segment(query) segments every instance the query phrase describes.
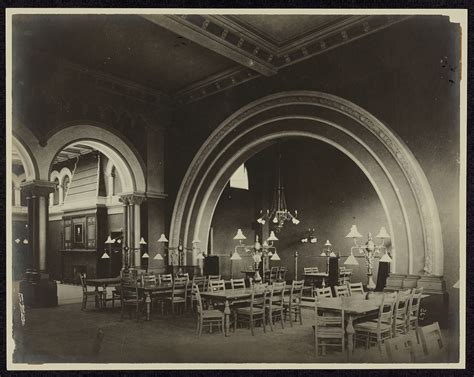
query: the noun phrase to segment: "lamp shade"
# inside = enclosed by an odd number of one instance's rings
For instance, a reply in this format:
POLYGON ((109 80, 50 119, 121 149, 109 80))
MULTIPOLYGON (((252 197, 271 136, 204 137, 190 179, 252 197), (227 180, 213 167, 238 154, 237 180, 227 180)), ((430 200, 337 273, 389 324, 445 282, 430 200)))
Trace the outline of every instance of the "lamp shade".
POLYGON ((105 242, 105 244, 111 244, 115 242, 115 240, 111 238, 110 234, 105 242))
POLYGON ((264 240, 263 245, 264 248, 268 248, 269 245, 267 241, 265 241, 264 240))
POLYGON ((108 254, 107 254, 105 251, 101 257, 101 259, 109 259, 110 258, 108 254))
POLYGON ((160 242, 164 243, 168 242, 168 240, 164 234, 161 234, 160 239, 159 237, 158 242, 160 242))
POLYGON ((16 241, 15 242, 18 244, 22 241, 18 238, 14 240, 16 241))
POLYGON ((237 231, 236 235, 232 238, 235 240, 245 240, 246 238, 242 232, 243 231, 239 228, 237 231))
POLYGON ((237 251, 234 251, 234 252, 231 257, 230 260, 234 261, 235 260, 240 260, 242 259, 237 251))
POLYGON ((344 265, 359 265, 358 261, 357 260, 353 255, 352 252, 351 254, 346 260, 344 263, 344 265))
POLYGON ((202 252, 200 252, 196 257, 197 260, 204 260, 204 256, 202 252))
POLYGON ((163 260, 163 258, 160 253, 157 253, 153 259, 156 260, 163 260))
POLYGON ((298 225, 300 222, 301 221, 296 218, 294 217, 293 216, 292 220, 291 220, 294 225, 298 225))
POLYGON ((320 255, 322 257, 326 257, 327 255, 324 250, 320 255))
POLYGON ((310 239, 310 243, 317 243, 317 238, 314 236, 313 235, 310 239))
POLYGON ((324 245, 324 246, 328 246, 328 247, 332 246, 332 245, 328 239, 325 244, 324 245))
POLYGON ((352 225, 350 231, 346 236, 346 238, 361 238, 362 236, 358 231, 356 225, 352 225))
POLYGON ((271 230, 270 235, 267 240, 268 241, 278 241, 278 239, 275 234, 273 230, 272 232, 271 230))
POLYGON ((281 260, 276 251, 275 249, 275 252, 271 257, 270 259, 274 261, 279 261, 281 260))
POLYGON ((379 232, 376 237, 377 238, 390 238, 390 236, 386 230, 385 227, 382 226, 379 232))
POLYGON ((147 243, 142 236, 139 242, 140 245, 146 245, 147 243))
POLYGON ((148 259, 149 257, 148 253, 145 252, 142 256, 142 258, 148 259))
POLYGON ((23 241, 23 245, 24 243, 25 245, 29 243, 28 239, 25 238, 23 241))
POLYGON ((329 257, 337 257, 337 256, 332 250, 329 255, 329 257))
POLYGON ((392 261, 392 260, 388 254, 389 253, 386 253, 381 257, 380 262, 384 262, 391 263, 392 261))
POLYGON ((458 280, 453 286, 453 288, 455 288, 459 289, 460 287, 460 280, 458 280))
POLYGON ((262 247, 262 246, 258 240, 259 239, 257 239, 254 245, 254 247, 256 250, 260 250, 262 247))

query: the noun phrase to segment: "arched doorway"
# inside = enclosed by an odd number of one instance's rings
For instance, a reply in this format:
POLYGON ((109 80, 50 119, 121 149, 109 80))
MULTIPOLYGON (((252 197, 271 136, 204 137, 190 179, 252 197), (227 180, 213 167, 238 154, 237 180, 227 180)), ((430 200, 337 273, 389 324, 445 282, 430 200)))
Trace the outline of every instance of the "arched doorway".
MULTIPOLYGON (((388 220, 392 246, 395 250, 392 272, 408 274, 429 274, 439 276, 443 275, 443 245, 438 211, 428 182, 419 164, 403 141, 378 119, 356 105, 338 97, 318 92, 299 91, 276 94, 254 102, 236 112, 222 123, 206 141, 191 164, 183 181, 175 203, 171 225, 170 244, 177 245, 180 238, 188 245, 193 237, 203 240, 205 250, 213 212, 221 193, 233 172, 251 156, 282 138, 295 137, 312 138, 330 144, 353 160, 368 178, 378 195, 388 220)), ((196 264, 195 254, 192 263, 196 264)), ((341 238, 345 231, 341 229, 341 238)))

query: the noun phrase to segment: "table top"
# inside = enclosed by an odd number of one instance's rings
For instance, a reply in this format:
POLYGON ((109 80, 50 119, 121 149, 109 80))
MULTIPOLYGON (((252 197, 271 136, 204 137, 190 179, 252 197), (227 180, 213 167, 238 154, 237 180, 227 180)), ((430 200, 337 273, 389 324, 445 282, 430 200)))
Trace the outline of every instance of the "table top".
MULTIPOLYGON (((239 289, 229 289, 218 291, 208 292, 210 291, 200 292, 202 297, 212 298, 229 299, 238 299, 251 296, 253 288, 241 288, 239 289)), ((291 285, 285 285, 285 292, 291 291, 291 285)), ((303 290, 310 289, 312 287, 303 287, 303 290)))
POLYGON ((303 276, 308 277, 328 277, 328 273, 323 272, 319 272, 317 273, 304 273, 303 276))
POLYGON ((98 278, 86 279, 86 283, 93 285, 114 284, 122 282, 120 277, 116 277, 114 278, 98 278))

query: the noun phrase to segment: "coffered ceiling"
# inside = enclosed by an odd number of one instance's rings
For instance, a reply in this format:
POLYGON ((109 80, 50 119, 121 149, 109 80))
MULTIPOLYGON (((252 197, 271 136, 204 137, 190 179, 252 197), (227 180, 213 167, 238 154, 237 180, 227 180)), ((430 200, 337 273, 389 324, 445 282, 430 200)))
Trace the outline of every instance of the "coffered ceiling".
POLYGON ((177 104, 185 104, 230 88, 257 77, 275 75, 282 68, 299 62, 406 19, 402 16, 307 15, 238 15, 152 15, 148 14, 120 15, 63 15, 14 15, 13 20, 13 59, 14 73, 25 74, 29 71, 48 70, 48 66, 38 67, 32 64, 32 53, 41 54, 55 60, 76 64, 88 70, 109 75, 169 97, 177 104))

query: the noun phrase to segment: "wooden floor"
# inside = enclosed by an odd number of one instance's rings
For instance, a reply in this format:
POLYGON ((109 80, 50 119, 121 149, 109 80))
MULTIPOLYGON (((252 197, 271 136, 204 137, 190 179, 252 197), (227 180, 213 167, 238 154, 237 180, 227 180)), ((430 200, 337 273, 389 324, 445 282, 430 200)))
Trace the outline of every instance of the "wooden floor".
MULTIPOLYGON (((336 363, 346 362, 345 355, 336 352, 315 358, 312 328, 313 311, 307 308, 303 312, 303 325, 295 324, 291 328, 287 322, 282 330, 278 324, 272 333, 268 326, 265 334, 261 328, 256 328, 256 335, 252 337, 249 330, 240 328, 227 339, 217 329, 213 334, 205 333, 200 337, 195 334, 196 316, 193 312, 177 316, 153 314, 151 319, 148 323, 143 316, 139 323, 132 319, 120 320, 120 309, 95 310, 93 302, 89 305, 87 311, 80 311, 81 290, 76 286, 59 286, 59 293, 60 306, 53 308, 29 309, 26 314, 27 322, 25 327, 15 326, 16 348, 14 354, 14 362, 23 363, 66 363, 77 362, 100 363, 293 363, 336 363)), ((358 352, 357 362, 369 363, 376 361, 377 348, 368 351, 358 352)), ((449 338, 447 332, 444 337, 449 338)))

